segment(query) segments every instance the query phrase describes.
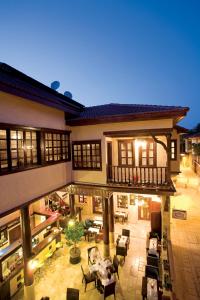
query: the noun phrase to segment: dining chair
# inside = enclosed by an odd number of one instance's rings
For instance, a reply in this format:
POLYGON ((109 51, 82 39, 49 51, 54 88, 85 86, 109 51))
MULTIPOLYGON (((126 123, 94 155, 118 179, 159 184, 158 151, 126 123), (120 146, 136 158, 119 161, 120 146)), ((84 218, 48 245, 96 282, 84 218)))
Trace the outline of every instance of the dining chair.
POLYGON ((129 237, 130 239, 130 230, 126 229, 122 229, 122 235, 125 236, 129 237))
POLYGON ((115 281, 110 284, 104 287, 104 299, 109 296, 112 295, 114 295, 114 299, 116 299, 115 296, 115 289, 116 283, 115 281))
POLYGON ((118 271, 119 265, 119 261, 116 255, 114 255, 113 260, 113 268, 111 269, 111 273, 117 273, 118 278, 119 280, 119 275, 118 271))
POLYGON ((86 293, 87 284, 93 282, 95 282, 95 288, 96 286, 96 277, 92 272, 91 275, 89 271, 86 275, 86 272, 85 274, 82 266, 81 264, 81 268, 83 276, 82 283, 84 280, 85 284, 85 291, 86 293))
POLYGON ((71 288, 67 288, 67 291, 66 300, 79 300, 79 290, 77 289, 71 288))
POLYGON ((124 261, 127 254, 127 247, 124 247, 116 246, 116 256, 119 255, 119 256, 123 256, 124 257, 124 261))
POLYGON ((141 292, 143 300, 147 299, 147 277, 142 277, 142 288, 141 292))
POLYGON ((158 257, 150 256, 148 254, 147 259, 147 265, 150 265, 158 268, 159 266, 159 261, 158 257))
POLYGON ((157 267, 149 265, 146 265, 145 268, 145 276, 150 278, 155 279, 159 281, 159 269, 157 267))

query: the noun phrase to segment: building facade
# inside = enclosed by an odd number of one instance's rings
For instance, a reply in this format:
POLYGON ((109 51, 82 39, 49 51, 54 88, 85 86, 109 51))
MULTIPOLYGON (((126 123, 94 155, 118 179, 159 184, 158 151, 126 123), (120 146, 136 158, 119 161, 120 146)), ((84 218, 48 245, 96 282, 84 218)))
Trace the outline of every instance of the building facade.
POLYGON ((104 255, 109 257, 109 244, 114 241, 114 218, 121 215, 128 213, 130 218, 140 220, 149 220, 151 224, 151 229, 157 231, 161 238, 165 235, 170 240, 170 196, 176 192, 171 178, 180 172, 180 132, 176 124, 187 114, 188 108, 172 106, 108 104, 86 108, 81 104, 59 93, 5 64, 0 64, 0 230, 1 234, 0 245, 0 299, 6 299, 16 293, 24 281, 26 299, 34 299, 33 287, 34 277, 33 272, 30 266, 33 260, 33 255, 41 263, 48 255, 49 247, 54 250, 60 241, 60 234, 59 227, 64 219, 68 207, 72 216, 78 211, 80 217, 99 213, 103 216, 104 224, 104 255))

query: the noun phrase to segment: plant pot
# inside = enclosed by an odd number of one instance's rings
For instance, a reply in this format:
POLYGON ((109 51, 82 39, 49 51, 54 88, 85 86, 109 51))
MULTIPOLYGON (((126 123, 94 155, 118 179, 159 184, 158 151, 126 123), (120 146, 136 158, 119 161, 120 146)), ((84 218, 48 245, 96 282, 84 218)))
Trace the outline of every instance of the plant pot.
POLYGON ((79 263, 81 259, 81 253, 80 249, 76 247, 75 249, 74 247, 70 249, 70 263, 75 264, 79 263))

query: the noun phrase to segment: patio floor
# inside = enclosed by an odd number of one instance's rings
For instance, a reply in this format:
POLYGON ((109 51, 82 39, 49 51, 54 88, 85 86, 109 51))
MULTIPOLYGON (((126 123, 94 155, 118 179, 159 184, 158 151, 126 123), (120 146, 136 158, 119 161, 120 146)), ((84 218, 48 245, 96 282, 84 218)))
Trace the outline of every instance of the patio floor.
MULTIPOLYGON (((84 285, 82 282, 81 263, 85 271, 88 271, 87 256, 87 248, 96 245, 99 247, 101 253, 103 254, 103 242, 96 244, 93 242, 89 242, 82 240, 79 245, 81 249, 81 261, 79 264, 73 265, 69 263, 69 247, 64 244, 64 247, 58 250, 55 254, 50 265, 46 263, 40 273, 35 275, 35 286, 36 300, 40 300, 42 296, 49 296, 51 300, 66 300, 66 291, 67 287, 76 288, 80 290, 80 300, 99 300, 104 297, 98 292, 93 283, 88 284, 86 292, 84 292, 84 285)), ((150 222, 146 221, 138 221, 135 223, 115 224, 115 236, 121 233, 122 226, 123 228, 131 229, 131 234, 130 245, 124 265, 122 259, 119 269, 119 281, 117 278, 116 291, 116 300, 141 300, 141 288, 142 276, 144 276, 144 269, 146 262, 146 232, 150 230, 150 222)), ((22 290, 14 296, 11 300, 20 300, 24 299, 23 294, 23 288, 22 290)), ((114 244, 111 248, 111 256, 115 255, 115 247, 114 244)), ((107 298, 109 299, 113 299, 113 295, 107 298)), ((63 240, 65 243, 65 239, 63 235, 63 240)))

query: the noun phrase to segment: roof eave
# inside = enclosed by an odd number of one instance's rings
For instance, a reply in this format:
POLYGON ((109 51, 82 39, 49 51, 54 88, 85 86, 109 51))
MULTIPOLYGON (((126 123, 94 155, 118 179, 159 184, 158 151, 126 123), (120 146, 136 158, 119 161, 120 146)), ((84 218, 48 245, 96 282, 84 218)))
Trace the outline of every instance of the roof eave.
POLYGON ((134 121, 160 119, 171 118, 175 119, 182 118, 186 115, 189 108, 185 108, 177 110, 160 112, 149 112, 133 114, 123 115, 119 115, 105 116, 96 118, 80 119, 72 119, 66 120, 66 124, 72 126, 97 125, 95 124, 112 123, 123 122, 134 121))

